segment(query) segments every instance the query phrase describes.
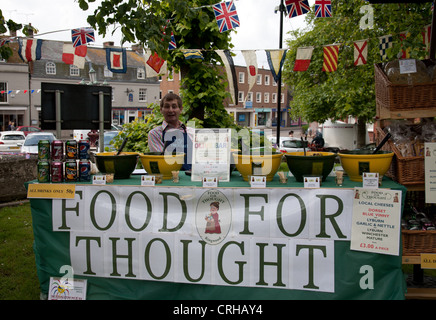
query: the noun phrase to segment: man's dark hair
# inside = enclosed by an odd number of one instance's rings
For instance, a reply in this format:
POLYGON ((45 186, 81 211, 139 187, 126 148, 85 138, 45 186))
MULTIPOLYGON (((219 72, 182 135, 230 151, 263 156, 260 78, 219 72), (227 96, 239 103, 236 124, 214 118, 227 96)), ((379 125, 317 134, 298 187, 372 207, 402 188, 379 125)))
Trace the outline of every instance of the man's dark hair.
POLYGON ((165 101, 173 100, 177 100, 177 101, 179 108, 182 108, 182 100, 179 95, 178 95, 174 93, 170 92, 171 93, 167 93, 162 99, 160 103, 160 108, 163 108, 165 101))

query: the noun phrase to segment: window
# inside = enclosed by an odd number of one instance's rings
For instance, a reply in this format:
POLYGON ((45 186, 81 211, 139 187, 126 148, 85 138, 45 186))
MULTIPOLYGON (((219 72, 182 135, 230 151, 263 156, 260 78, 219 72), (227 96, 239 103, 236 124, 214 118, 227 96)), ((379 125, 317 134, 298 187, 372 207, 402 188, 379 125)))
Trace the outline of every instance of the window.
POLYGON ((273 82, 273 86, 277 86, 277 83, 274 79, 273 82))
POLYGON ((137 68, 137 79, 145 79, 145 69, 141 67, 137 68))
POLYGON ((239 83, 245 83, 245 73, 243 72, 239 72, 239 83))
POLYGON ((56 75, 56 67, 55 63, 51 62, 47 62, 46 65, 46 74, 52 75, 56 75))
POLYGON ((108 68, 106 64, 104 67, 104 77, 110 77, 110 79, 113 75, 113 74, 108 68))
POLYGON ((249 92, 247 96, 247 102, 252 102, 253 100, 253 92, 249 92))
POLYGON ((262 85, 262 74, 261 76, 260 74, 256 76, 256 84, 258 85, 262 85))
POLYGON ((257 92, 256 95, 256 101, 257 103, 261 103, 261 101, 262 97, 261 99, 262 94, 259 92, 257 92))
POLYGON ((7 84, 6 82, 0 82, 0 99, 0 103, 8 103, 7 84), (5 93, 1 93, 1 92, 5 91, 3 92, 5 93))
POLYGON ((265 84, 266 85, 270 85, 270 76, 269 75, 265 75, 264 85, 265 84))
POLYGON ((143 102, 147 101, 147 89, 145 88, 139 88, 139 101, 143 102))
POLYGON ((240 91, 238 93, 238 102, 243 102, 244 100, 244 92, 240 91))
POLYGON ((70 76, 80 76, 80 71, 78 67, 74 65, 70 65, 70 76))
POLYGON ((272 93, 272 103, 277 103, 277 93, 272 93))
POLYGON ((267 93, 264 93, 264 101, 265 103, 269 103, 269 93, 265 92, 267 93))
POLYGON ((284 102, 284 97, 285 97, 283 93, 281 95, 281 102, 279 103, 283 104, 284 102))

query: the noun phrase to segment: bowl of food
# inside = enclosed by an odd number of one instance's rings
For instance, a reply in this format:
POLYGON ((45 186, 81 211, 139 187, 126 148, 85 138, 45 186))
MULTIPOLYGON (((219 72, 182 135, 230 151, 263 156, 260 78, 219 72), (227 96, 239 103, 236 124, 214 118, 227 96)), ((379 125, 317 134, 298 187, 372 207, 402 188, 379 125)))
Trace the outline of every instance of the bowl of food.
POLYGON ((364 172, 379 173, 379 177, 382 178, 383 176, 388 170, 391 164, 394 153, 389 151, 379 151, 375 154, 370 150, 353 150, 349 151, 342 151, 339 155, 342 167, 352 181, 362 182, 362 173, 364 172))
POLYGON ((271 181, 278 170, 283 156, 283 153, 260 154, 245 154, 233 152, 232 154, 236 168, 242 176, 245 181, 248 181, 249 177, 253 175, 258 176, 266 176, 266 181, 271 181))
POLYGON ((172 171, 179 171, 182 167, 184 163, 184 153, 170 154, 164 154, 157 152, 150 152, 146 153, 140 154, 140 160, 144 169, 148 174, 153 175, 158 174, 162 174, 162 179, 167 180, 172 179, 172 171))
POLYGON ((97 153, 94 155, 97 168, 100 172, 110 174, 114 174, 114 179, 126 179, 130 178, 131 173, 135 170, 139 154, 135 152, 122 152, 117 155, 117 152, 103 152, 101 153, 97 153))
POLYGON ((285 157, 290 171, 294 176, 297 182, 303 182, 303 176, 321 176, 324 182, 333 169, 335 161, 337 154, 330 152, 318 152, 308 151, 306 152, 295 152, 285 153, 285 157))

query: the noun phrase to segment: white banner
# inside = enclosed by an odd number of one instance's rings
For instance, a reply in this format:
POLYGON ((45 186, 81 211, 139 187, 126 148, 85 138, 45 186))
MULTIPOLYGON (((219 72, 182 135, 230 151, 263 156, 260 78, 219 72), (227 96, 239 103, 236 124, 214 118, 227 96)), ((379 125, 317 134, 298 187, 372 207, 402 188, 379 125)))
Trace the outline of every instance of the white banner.
POLYGON ((70 247, 71 263, 76 275, 206 284, 277 288, 334 292, 334 240, 350 241, 353 197, 353 189, 289 189, 285 188, 265 189, 212 188, 119 186, 81 186, 77 185, 75 199, 53 200, 53 232, 70 232, 70 247))

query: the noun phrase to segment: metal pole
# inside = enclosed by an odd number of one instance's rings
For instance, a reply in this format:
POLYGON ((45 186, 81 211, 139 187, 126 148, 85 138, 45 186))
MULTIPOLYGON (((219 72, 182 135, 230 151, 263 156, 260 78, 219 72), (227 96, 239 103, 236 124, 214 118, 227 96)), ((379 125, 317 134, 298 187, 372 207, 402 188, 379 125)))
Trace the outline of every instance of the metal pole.
POLYGON ((56 137, 57 139, 61 139, 61 92, 60 90, 56 90, 55 92, 55 96, 56 120, 56 137))
MULTIPOLYGON (((277 146, 280 146, 280 137, 281 115, 281 82, 282 84, 281 77, 281 71, 279 74, 278 83, 277 114, 277 127, 276 140, 277 146)), ((284 2, 284 0, 281 0, 280 9, 279 7, 280 17, 280 26, 279 45, 279 49, 282 49, 283 33, 283 15, 285 11, 284 2)))
POLYGON ((433 60, 435 59, 436 47, 436 32, 434 32, 434 31, 436 27, 436 11, 434 10, 433 9, 432 16, 431 32, 430 43, 430 59, 433 60))
POLYGON ((99 152, 104 152, 104 93, 103 91, 99 91, 99 152))

